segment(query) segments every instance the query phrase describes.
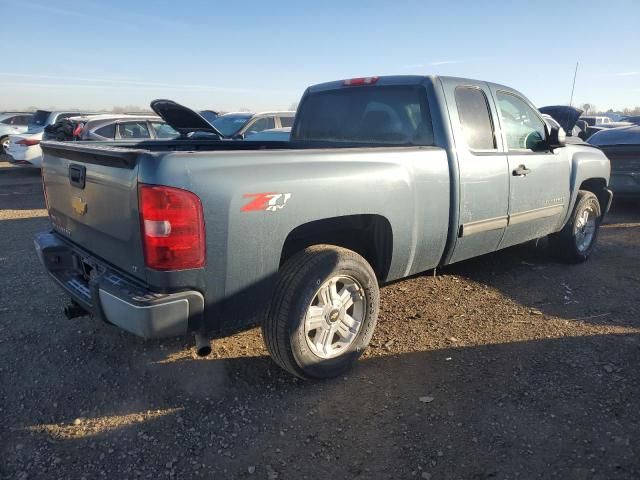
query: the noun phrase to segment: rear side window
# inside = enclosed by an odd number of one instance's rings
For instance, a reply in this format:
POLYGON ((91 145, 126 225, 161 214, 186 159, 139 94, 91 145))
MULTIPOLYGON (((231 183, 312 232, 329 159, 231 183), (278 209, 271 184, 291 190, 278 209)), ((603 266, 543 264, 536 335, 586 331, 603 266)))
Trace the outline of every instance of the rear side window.
POLYGON ((21 115, 17 117, 15 117, 13 124, 15 125, 19 125, 24 126, 28 125, 32 117, 31 115, 21 115))
POLYGON ((298 120, 292 140, 340 143, 354 143, 396 145, 433 145, 433 130, 425 92, 422 87, 395 86, 356 86, 309 94, 300 106, 297 113, 298 120))
POLYGON ((118 131, 121 139, 129 139, 150 138, 150 134, 148 130, 146 122, 141 121, 139 122, 126 122, 118 124, 118 131))
POLYGON ((496 148, 493 126, 486 96, 481 89, 472 87, 457 87, 455 90, 455 98, 460 121, 468 147, 473 150, 492 150, 496 148))
POLYGON ((246 129, 246 133, 255 133, 260 132, 264 130, 275 128, 275 122, 274 117, 264 117, 259 119, 254 122, 246 129))
POLYGON ((115 123, 111 123, 109 124, 101 127, 95 130, 94 133, 100 136, 105 138, 114 139, 115 137, 115 133, 116 127, 115 123))
POLYGON ((37 110, 31 118, 30 125, 39 126, 45 126, 51 112, 42 110, 37 110))
POLYGON ((295 117, 285 117, 281 116, 280 119, 281 127, 292 127, 295 117))

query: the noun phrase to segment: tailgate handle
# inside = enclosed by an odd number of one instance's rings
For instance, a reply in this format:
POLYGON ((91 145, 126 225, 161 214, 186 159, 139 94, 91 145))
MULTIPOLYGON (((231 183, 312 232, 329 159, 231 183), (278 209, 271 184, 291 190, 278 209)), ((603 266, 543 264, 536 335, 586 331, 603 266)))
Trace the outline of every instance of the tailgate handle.
POLYGON ((72 185, 81 189, 85 189, 86 177, 86 167, 81 165, 73 164, 69 166, 69 178, 71 185, 72 185))

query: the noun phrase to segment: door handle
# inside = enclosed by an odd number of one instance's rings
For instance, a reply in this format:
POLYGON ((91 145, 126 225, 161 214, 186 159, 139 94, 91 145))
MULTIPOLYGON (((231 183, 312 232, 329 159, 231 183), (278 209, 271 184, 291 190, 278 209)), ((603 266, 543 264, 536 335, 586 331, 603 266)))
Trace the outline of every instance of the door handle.
POLYGON ((525 176, 530 173, 531 173, 531 169, 527 169, 525 165, 520 165, 515 169, 512 171, 513 176, 525 176))

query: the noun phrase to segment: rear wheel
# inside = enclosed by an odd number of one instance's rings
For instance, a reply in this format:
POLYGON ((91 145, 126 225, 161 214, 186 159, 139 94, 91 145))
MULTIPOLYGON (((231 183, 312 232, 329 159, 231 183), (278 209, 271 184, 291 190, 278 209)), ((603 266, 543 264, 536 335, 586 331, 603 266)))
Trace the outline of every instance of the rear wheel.
POLYGON ((550 246, 554 255, 561 260, 570 263, 579 263, 587 260, 595 246, 602 215, 598 199, 592 192, 580 190, 578 193, 573 212, 565 227, 559 232, 550 236, 550 246))
POLYGON ((263 326, 263 335, 267 347, 275 362, 289 372, 301 378, 328 378, 337 376, 351 367, 368 345, 376 324, 379 306, 379 291, 376 277, 371 267, 364 258, 350 250, 328 245, 319 245, 305 249, 286 262, 281 269, 272 302, 263 326))
POLYGON ((9 152, 7 152, 9 145, 9 136, 5 136, 1 138, 0 139, 0 143, 1 153, 6 155, 9 152))

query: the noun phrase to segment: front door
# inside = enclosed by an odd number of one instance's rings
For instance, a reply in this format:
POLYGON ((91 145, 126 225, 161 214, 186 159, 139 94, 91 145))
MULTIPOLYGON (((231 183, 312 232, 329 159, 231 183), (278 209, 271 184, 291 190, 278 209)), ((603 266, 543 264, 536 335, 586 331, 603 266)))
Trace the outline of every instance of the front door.
POLYGON ((449 262, 455 262, 497 250, 508 221, 509 178, 507 157, 502 138, 496 134, 497 113, 488 85, 483 82, 454 79, 443 79, 443 86, 450 114, 458 161, 460 189, 459 222, 455 247, 449 262))
POLYGON ((509 189, 509 222, 499 248, 518 244, 544 236, 557 230, 560 225, 568 207, 570 188, 570 163, 566 149, 560 148, 551 151, 547 146, 547 134, 544 121, 536 110, 523 98, 512 92, 494 89, 493 94, 497 104, 503 139, 508 151, 509 189))

